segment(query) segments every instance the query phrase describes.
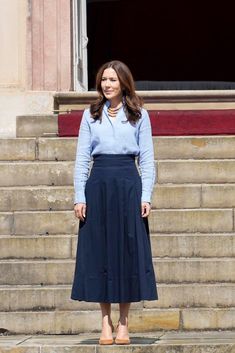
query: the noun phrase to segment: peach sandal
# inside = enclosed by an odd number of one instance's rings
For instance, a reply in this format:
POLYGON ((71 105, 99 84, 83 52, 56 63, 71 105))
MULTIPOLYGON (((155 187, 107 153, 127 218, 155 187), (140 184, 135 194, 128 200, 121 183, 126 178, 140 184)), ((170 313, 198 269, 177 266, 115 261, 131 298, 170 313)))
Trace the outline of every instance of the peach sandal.
MULTIPOLYGON (((126 339, 122 338, 124 339, 115 338, 115 343, 119 345, 126 345, 130 344, 130 339, 128 338, 126 339)), ((117 329, 117 331, 120 323, 120 322, 118 322, 117 329)))
MULTIPOLYGON (((100 338, 99 340, 99 344, 102 345, 112 345, 114 342, 113 338, 109 339, 100 338)), ((114 328, 113 324, 111 324, 112 330, 112 332, 114 332, 114 328)))

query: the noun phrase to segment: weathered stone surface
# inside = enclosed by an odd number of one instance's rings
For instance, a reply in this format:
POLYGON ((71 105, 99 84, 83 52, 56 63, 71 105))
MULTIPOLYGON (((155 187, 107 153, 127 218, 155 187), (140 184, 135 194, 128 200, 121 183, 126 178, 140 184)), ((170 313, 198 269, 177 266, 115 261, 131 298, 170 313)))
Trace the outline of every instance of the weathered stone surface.
MULTIPOLYGON (((99 303, 80 301, 70 299, 72 286, 70 285, 56 285, 43 286, 37 285, 0 286, 0 295, 1 299, 0 304, 0 311, 42 311, 49 310, 47 311, 56 310, 80 310, 84 311, 95 310, 100 310, 100 306, 99 303)), ((131 309, 143 309, 143 302, 136 302, 131 304, 131 309)), ((112 310, 119 310, 119 304, 112 304, 112 310)))
POLYGON ((13 214, 9 212, 2 213, 1 211, 0 216, 0 234, 12 234, 13 232, 13 214))
POLYGON ((192 329, 220 329, 218 328, 225 329, 234 329, 235 325, 235 309, 233 308, 225 309, 227 308, 219 308, 211 310, 204 308, 200 309, 199 308, 195 309, 182 309, 182 320, 183 329, 189 330, 192 329))
POLYGON ((0 188, 0 211, 23 211, 46 210, 73 210, 74 198, 74 190, 73 186, 27 186, 23 187, 10 187, 0 188))
POLYGON ((205 307, 209 308, 218 307, 225 307, 227 308, 235 306, 235 283, 197 283, 189 283, 167 284, 161 283, 156 285, 157 287, 159 298, 158 300, 150 301, 144 301, 144 308, 159 308, 178 307, 182 308, 195 307, 205 307))
MULTIPOLYGON (((99 303, 81 302, 70 299, 72 286, 71 285, 60 285, 56 284, 47 286, 43 286, 30 284, 31 285, 9 286, 0 286, 0 295, 1 299, 0 306, 0 311, 42 311, 49 310, 47 311, 58 310, 88 310, 99 310, 100 308, 99 303)), ((142 308, 143 304, 139 304, 139 308, 142 308)))
MULTIPOLYGON (((7 312, 9 313, 0 312, 0 320, 2 327, 6 328, 11 333, 36 333, 59 334, 73 334, 81 332, 100 332, 101 328, 101 315, 100 311, 62 311, 28 312, 7 312)), ((139 332, 140 329, 143 332, 155 331, 161 329, 171 330, 179 328, 179 310, 177 309, 163 310, 157 309, 145 310, 130 310, 129 323, 130 331, 135 332, 139 332)), ((113 311, 112 316, 113 321, 117 322, 119 315, 119 311, 113 311)))
POLYGON ((221 331, 223 332, 214 331, 199 332, 191 331, 177 332, 172 330, 165 333, 161 331, 145 333, 147 332, 130 333, 131 344, 127 346, 114 345, 110 346, 102 346, 98 344, 100 332, 94 333, 81 333, 78 335, 42 335, 22 336, 21 340, 17 341, 16 337, 21 337, 13 335, 6 340, 5 337, 0 337, 0 346, 4 353, 29 353, 28 349, 38 348, 40 353, 101 353, 105 352, 118 353, 126 352, 135 353, 194 353, 234 353, 235 341, 235 336, 233 331, 221 331))
POLYGON ((64 161, 68 160, 72 161, 75 160, 76 152, 76 148, 78 139, 76 138, 39 138, 38 142, 39 160, 64 160, 64 161))
POLYGON ((153 232, 169 233, 170 232, 186 232, 184 233, 193 232, 229 232, 233 231, 233 215, 231 209, 207 209, 185 210, 181 210, 152 210, 149 219, 150 231, 153 232))
POLYGON ((102 346, 98 344, 100 332, 94 333, 81 333, 78 335, 47 335, 17 336, 13 335, 8 338, 0 337, 0 345, 4 352, 25 353, 27 349, 34 348, 38 348, 40 353, 94 353, 113 352, 120 353, 124 352, 137 353, 171 353, 234 353, 235 337, 234 332, 230 331, 221 331, 223 332, 214 331, 199 332, 191 331, 177 332, 172 330, 165 333, 161 331, 145 333, 147 332, 130 333, 131 344, 127 346, 114 345, 110 346, 102 346), (14 337, 23 337, 19 341, 14 337))
POLYGON ((173 259, 154 258, 153 260, 156 278, 156 282, 170 283, 193 282, 235 282, 235 258, 225 257, 227 258, 184 258, 186 259, 178 258, 173 259))
POLYGON ((19 137, 30 137, 45 136, 45 134, 50 134, 54 135, 54 136, 58 134, 58 120, 57 115, 29 115, 25 116, 17 116, 16 119, 16 136, 19 137))
MULTIPOLYGON (((154 258, 153 260, 156 278, 157 283, 203 282, 234 282, 235 276, 235 258, 223 258, 219 259, 215 258, 194 258, 180 259, 174 258, 170 259, 154 258)), ((54 284, 71 284, 72 282, 75 265, 74 260, 65 259, 59 260, 54 259, 45 261, 39 260, 2 260, 0 263, 0 269, 2 274, 0 280, 0 284, 4 285, 5 284, 13 285, 18 284, 35 284, 42 283, 43 285, 54 284)))
MULTIPOLYGON (((207 307, 225 307, 227 308, 235 306, 235 298, 234 294, 235 288, 235 283, 184 283, 172 284, 158 283, 157 285, 159 300, 132 303, 131 308, 140 309, 144 306, 146 308, 164 308, 207 307)), ((45 285, 41 287, 36 285, 4 286, 0 286, 0 295, 1 299, 0 306, 0 311, 51 310, 99 310, 99 303, 82 302, 76 301, 70 299, 71 291, 71 285, 56 285, 45 285)), ((112 304, 112 310, 118 310, 118 304, 112 304)))
POLYGON ((170 309, 166 310, 162 309, 158 309, 159 311, 151 309, 152 310, 145 309, 140 311, 130 311, 129 325, 130 331, 135 332, 143 332, 154 331, 160 329, 179 329, 180 322, 179 321, 180 317, 179 316, 179 309, 170 309))
POLYGON ((203 257, 219 257, 228 256, 230 257, 235 256, 235 234, 225 233, 221 234, 156 234, 152 234, 151 237, 152 255, 159 257, 192 257, 196 256, 203 257))
POLYGON ((38 185, 73 185, 73 174, 74 162, 13 162, 11 163, 0 163, 0 185, 3 186, 38 185))
POLYGON ((34 160, 36 156, 36 139, 30 138, 7 138, 5 139, 0 139, 0 160, 4 161, 19 160, 34 160))
POLYGON ((34 285, 38 284, 43 285, 48 284, 52 285, 67 284, 71 284, 72 282, 74 271, 75 266, 74 261, 70 260, 28 260, 2 260, 0 263, 0 274, 1 272, 0 283, 2 285, 15 285, 21 284, 34 285))
POLYGON ((78 235, 74 236, 73 235, 71 240, 73 242, 71 243, 72 247, 72 258, 75 258, 76 256, 77 247, 78 235))
POLYGON ((188 158, 197 159, 215 158, 214 159, 234 158, 235 144, 235 136, 191 136, 163 137, 158 136, 153 138, 154 143, 155 157, 157 159, 190 159, 188 158))
MULTIPOLYGON (((90 341, 89 340, 80 346, 76 344, 72 346, 73 345, 69 344, 61 346, 42 346, 41 351, 40 353, 97 353, 96 345, 93 344, 98 344, 98 337, 96 340, 94 339, 90 341)), ((106 348, 106 353, 107 351, 107 346, 106 348)))
MULTIPOLYGON (((14 347, 6 345, 2 347, 0 345, 0 353, 41 353, 40 348, 40 346, 20 347, 18 346, 14 347)), ((1 341, 0 339, 0 343, 1 345, 1 341)))
POLYGON ((178 160, 172 161, 165 161, 161 160, 163 161, 158 161, 158 183, 174 183, 178 184, 187 183, 225 183, 234 182, 235 168, 235 160, 209 160, 197 161, 193 160, 189 161, 182 161, 178 160))
POLYGON ((219 185, 202 185, 202 207, 217 207, 222 208, 235 207, 235 184, 221 184, 219 185))
POLYGON ((61 236, 14 236, 4 236, 0 237, 0 258, 3 259, 18 258, 27 259, 31 259, 44 258, 42 259, 53 258, 57 259, 64 258, 71 258, 71 236, 67 235, 61 236))
POLYGON ((14 226, 15 234, 19 235, 24 234, 35 234, 39 235, 48 234, 76 234, 78 229, 78 221, 75 217, 73 211, 57 211, 45 212, 14 212, 14 226))
POLYGON ((157 184, 153 190, 152 201, 152 208, 196 208, 200 207, 201 197, 201 185, 165 185, 157 184))

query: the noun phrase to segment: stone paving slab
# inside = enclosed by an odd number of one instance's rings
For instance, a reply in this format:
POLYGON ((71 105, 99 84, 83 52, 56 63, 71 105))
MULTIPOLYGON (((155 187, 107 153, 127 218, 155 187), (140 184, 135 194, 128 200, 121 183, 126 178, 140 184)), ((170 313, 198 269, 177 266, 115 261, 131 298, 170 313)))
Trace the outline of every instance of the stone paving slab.
POLYGON ((131 344, 127 346, 114 345, 105 347, 98 345, 99 333, 72 335, 30 335, 0 336, 0 353, 81 353, 123 352, 140 353, 144 352, 153 353, 215 353, 219 352, 224 353, 235 353, 235 331, 220 331, 190 332, 161 332, 140 333, 130 334, 131 344))

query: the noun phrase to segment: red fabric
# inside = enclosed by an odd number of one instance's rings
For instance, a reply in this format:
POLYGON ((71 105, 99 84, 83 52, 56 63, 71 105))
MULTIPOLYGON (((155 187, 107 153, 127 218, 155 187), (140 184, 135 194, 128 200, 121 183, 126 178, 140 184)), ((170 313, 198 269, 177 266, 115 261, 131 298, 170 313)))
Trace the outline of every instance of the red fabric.
MULTIPOLYGON (((203 135, 230 134, 235 134, 235 110, 162 110, 156 111, 149 111, 152 128, 152 135, 157 136, 203 135)), ((58 130, 61 137, 77 136, 79 129, 83 111, 75 111, 65 114, 60 114, 58 117, 58 130)))

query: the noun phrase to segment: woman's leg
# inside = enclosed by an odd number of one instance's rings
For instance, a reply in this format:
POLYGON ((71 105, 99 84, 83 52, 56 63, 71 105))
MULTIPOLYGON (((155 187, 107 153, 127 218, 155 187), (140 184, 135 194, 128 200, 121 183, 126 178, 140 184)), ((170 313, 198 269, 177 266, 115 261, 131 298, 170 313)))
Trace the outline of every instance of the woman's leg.
POLYGON ((102 314, 102 330, 101 337, 107 339, 112 338, 112 328, 111 311, 111 304, 109 303, 100 303, 101 310, 102 314))
POLYGON ((119 305, 120 315, 118 328, 117 335, 116 337, 119 339, 125 339, 129 338, 128 327, 128 316, 131 303, 119 303, 119 305))

